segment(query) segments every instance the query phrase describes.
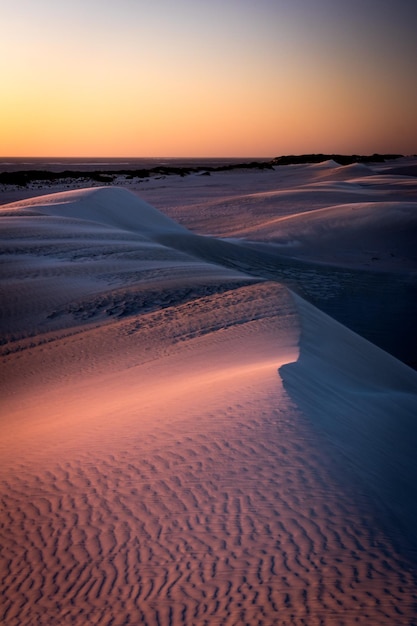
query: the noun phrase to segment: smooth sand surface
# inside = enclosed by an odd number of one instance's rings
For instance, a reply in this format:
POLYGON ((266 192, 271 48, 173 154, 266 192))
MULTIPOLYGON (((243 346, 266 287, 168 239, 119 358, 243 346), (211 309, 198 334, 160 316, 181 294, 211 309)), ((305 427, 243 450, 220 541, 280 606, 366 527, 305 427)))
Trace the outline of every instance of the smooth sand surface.
POLYGON ((410 625, 417 623, 416 516, 417 372, 381 348, 386 336, 402 356, 414 303, 417 179, 386 172, 382 166, 341 166, 331 163, 283 167, 263 172, 235 172, 157 180, 130 190, 111 187, 63 192, 20 201, 0 207, 2 309, 0 455, 1 480, 0 557, 1 586, 0 621, 7 626, 72 624, 123 625, 149 624, 410 625), (381 291, 411 313, 393 318, 389 306, 380 307, 381 291), (335 320, 344 313, 348 321, 376 337, 374 344, 335 320))

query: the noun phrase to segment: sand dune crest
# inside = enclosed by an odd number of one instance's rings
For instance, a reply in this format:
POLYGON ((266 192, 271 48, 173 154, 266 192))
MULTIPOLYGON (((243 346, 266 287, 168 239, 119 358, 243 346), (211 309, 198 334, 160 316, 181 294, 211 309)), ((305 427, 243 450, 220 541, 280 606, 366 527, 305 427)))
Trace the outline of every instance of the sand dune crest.
POLYGON ((184 228, 126 189, 114 187, 101 187, 56 193, 6 205, 3 211, 13 209, 17 212, 23 209, 32 209, 42 214, 83 219, 103 224, 144 234, 171 232, 184 232, 184 228))

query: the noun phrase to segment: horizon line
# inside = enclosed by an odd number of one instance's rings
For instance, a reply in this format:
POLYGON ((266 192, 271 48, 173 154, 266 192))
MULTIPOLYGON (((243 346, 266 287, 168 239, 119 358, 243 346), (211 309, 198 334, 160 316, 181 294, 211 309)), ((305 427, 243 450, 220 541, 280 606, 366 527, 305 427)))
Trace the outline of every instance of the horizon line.
POLYGON ((138 159, 266 159, 273 159, 291 156, 316 156, 327 155, 331 156, 335 155, 346 156, 391 156, 402 157, 417 156, 417 152, 404 154, 387 152, 369 152, 365 153, 359 152, 320 152, 295 152, 283 154, 265 155, 252 155, 242 156, 231 155, 201 156, 194 156, 190 155, 186 156, 161 155, 157 156, 110 156, 112 155, 100 156, 92 155, 88 156, 72 155, 74 156, 52 155, 41 156, 39 155, 22 155, 16 156, 4 155, 0 155, 0 160, 29 159, 60 159, 64 160, 75 159, 90 159, 101 160, 110 159, 119 160, 123 159, 127 160, 138 159))

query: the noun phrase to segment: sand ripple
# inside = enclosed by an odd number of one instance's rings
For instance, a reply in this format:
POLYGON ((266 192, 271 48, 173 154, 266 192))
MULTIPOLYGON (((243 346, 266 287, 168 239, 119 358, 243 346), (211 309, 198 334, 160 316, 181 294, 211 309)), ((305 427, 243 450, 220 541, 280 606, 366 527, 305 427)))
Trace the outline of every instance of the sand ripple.
POLYGON ((411 624, 417 607, 417 592, 411 570, 378 529, 365 497, 341 487, 332 474, 337 466, 297 412, 270 410, 271 389, 266 388, 225 407, 223 414, 193 416, 204 425, 198 428, 191 420, 168 431, 161 428, 113 454, 80 454, 59 462, 49 462, 34 474, 31 465, 22 463, 2 481, 2 621, 9 626, 36 624, 315 624, 411 624))

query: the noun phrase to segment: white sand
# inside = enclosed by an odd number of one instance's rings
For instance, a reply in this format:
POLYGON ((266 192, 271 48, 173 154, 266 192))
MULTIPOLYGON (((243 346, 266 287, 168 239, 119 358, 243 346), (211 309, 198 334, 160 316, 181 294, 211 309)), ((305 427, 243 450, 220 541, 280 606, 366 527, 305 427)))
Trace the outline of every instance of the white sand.
MULTIPOLYGON (((283 624, 413 624, 416 620, 416 512, 417 373, 289 291, 286 284, 320 305, 352 290, 357 309, 370 276, 414 293, 417 180, 366 166, 339 167, 330 162, 318 165, 282 167, 273 172, 234 172, 155 181, 132 191, 111 187, 59 193, 21 201, 0 207, 2 259, 1 434, 0 618, 6 626, 73 624, 283 624), (357 276, 362 276, 361 290, 355 291, 357 276)), ((393 335, 401 320, 391 319, 393 335)))

